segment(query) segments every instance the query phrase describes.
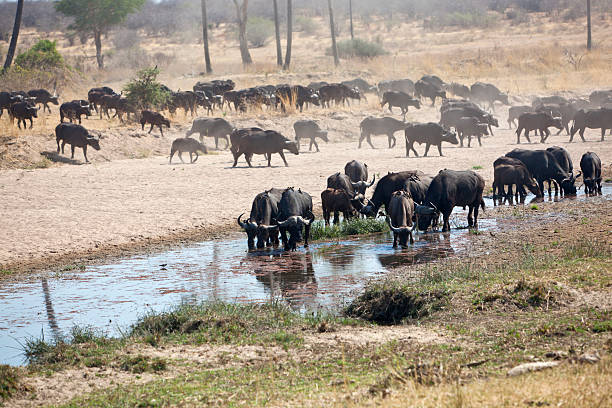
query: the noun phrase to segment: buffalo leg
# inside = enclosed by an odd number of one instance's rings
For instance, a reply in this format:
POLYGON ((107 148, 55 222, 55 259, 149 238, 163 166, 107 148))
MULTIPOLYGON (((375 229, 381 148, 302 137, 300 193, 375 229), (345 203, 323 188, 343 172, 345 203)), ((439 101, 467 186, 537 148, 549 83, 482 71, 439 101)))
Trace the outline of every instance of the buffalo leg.
POLYGON ((227 135, 224 135, 224 138, 226 142, 226 146, 225 146, 224 150, 227 150, 229 148, 230 144, 230 142, 227 135))
POLYGON ((437 145, 438 148, 439 154, 442 158, 443 154, 442 153, 441 142, 437 145))
POLYGON ((194 163, 193 162, 193 154, 190 150, 189 152, 190 158, 190 164, 194 163))
MULTIPOLYGON (((464 135, 461 133, 458 134, 458 135, 460 142, 460 147, 464 147, 464 142, 463 144, 464 139, 464 135)), ((469 144, 469 141, 468 142, 469 144)), ((469 148, 469 145, 468 146, 469 148)))
POLYGON ((442 232, 446 232, 450 230, 450 225, 449 220, 450 216, 450 212, 447 212, 443 213, 443 227, 442 232))
POLYGON ((365 136, 363 132, 360 137, 359 142, 358 148, 361 148, 362 143, 366 136, 365 136))
POLYGON ((473 215, 474 213, 474 219, 473 228, 478 228, 478 220, 479 208, 479 204, 476 204, 474 208, 473 215))
POLYGON ((583 142, 587 142, 586 141, 584 137, 584 133, 586 128, 582 128, 579 133, 580 136, 583 142))
MULTIPOLYGON (((84 145, 83 148, 83 152, 86 163, 88 163, 89 162, 86 154, 87 152, 87 145, 84 145)), ((73 146, 73 150, 74 152, 74 148, 73 146)))
POLYGON ((238 151, 236 152, 232 151, 232 153, 234 156, 234 162, 232 167, 236 167, 237 163, 237 162, 239 158, 242 153, 238 151))
POLYGON ((397 248, 397 243, 398 235, 395 231, 393 234, 393 248, 397 248))
POLYGON ((604 140, 605 133, 606 129, 605 127, 602 127, 601 132, 601 142, 605 141, 604 140))
MULTIPOLYGON (((66 142, 64 139, 62 142, 61 150, 62 154, 66 154, 64 152, 64 149, 66 142)), ((58 148, 58 152, 59 154, 59 150, 58 148)))
POLYGON ((337 211, 334 211, 334 225, 338 225, 340 221, 339 220, 339 211, 335 210, 337 211))
MULTIPOLYGON (((280 153, 279 154, 283 160, 284 163, 286 167, 288 167, 288 163, 287 162, 284 154, 282 150, 278 152, 280 153)), ((271 155, 270 153, 270 157, 271 159, 271 155)), ((269 162, 270 163, 270 159, 269 162)), ((268 165, 270 166, 270 164, 268 165)))
POLYGON ((325 226, 329 226, 330 224, 330 211, 325 208, 323 208, 323 215, 325 226))
POLYGON ((314 139, 311 138, 309 146, 309 152, 313 150, 312 149, 314 143, 314 139))
POLYGON ((482 135, 480 134, 477 135, 478 142, 480 147, 482 147, 482 145, 481 141, 482 135))
POLYGON ((286 230, 286 228, 279 228, 280 232, 281 240, 284 248, 287 249, 288 245, 287 235, 286 230))
MULTIPOLYGON (((30 116, 29 121, 30 119, 30 129, 32 129, 33 125, 33 120, 30 116)), ((24 129, 26 125, 25 120, 24 119, 24 129)), ((604 130, 606 129, 602 130, 602 131, 606 131, 604 130)), ((603 138, 602 136, 602 140, 603 142, 603 138)))
POLYGON ((182 163, 184 163, 184 160, 182 158, 182 153, 179 149, 178 154, 178 156, 182 163))
POLYGON ((71 159, 74 159, 75 145, 71 145, 71 159))
POLYGON ((430 145, 431 144, 427 143, 425 149, 424 157, 427 157, 428 151, 430 147, 430 145))
POLYGON ((468 211, 468 227, 470 227, 470 228, 474 226, 473 211, 474 213, 475 209, 474 207, 470 205, 468 211))
POLYGON ((169 164, 173 163, 172 162, 172 159, 175 152, 175 150, 171 150, 171 151, 169 159, 169 164))
POLYGON ((158 126, 160 130, 161 135, 163 138, 163 132, 162 125, 158 125, 158 126))
POLYGON ((375 148, 372 143, 371 139, 371 135, 369 134, 368 133, 367 138, 366 140, 371 147, 371 148, 375 149, 375 148))
POLYGON ((407 146, 407 157, 409 157, 409 152, 411 149, 414 153, 416 157, 420 157, 419 156, 415 148, 414 147, 414 141, 411 141, 407 146))
POLYGON ((309 224, 305 226, 304 242, 304 246, 306 249, 309 245, 308 240, 309 240, 310 232, 311 225, 309 224))
POLYGON ((246 160, 249 167, 252 167, 251 160, 252 156, 248 155, 250 154, 245 153, 245 160, 246 160))
POLYGON ((525 133, 524 135, 527 140, 528 143, 531 143, 529 136, 529 132, 531 132, 527 129, 525 129, 525 133))
POLYGON ((522 127, 519 127, 516 132, 517 138, 517 144, 520 144, 520 135, 523 129, 522 127))
POLYGON ((313 140, 312 140, 316 149, 316 152, 320 152, 320 150, 318 144, 314 138, 313 140))
POLYGON ((215 144, 215 149, 218 150, 218 136, 216 135, 214 136, 215 144))
POLYGON ((152 131, 154 126, 152 123, 150 129, 148 133, 150 134, 152 131))
POLYGON ((389 148, 393 148, 394 147, 396 143, 396 139, 393 134, 389 134, 388 137, 389 148))
POLYGON ((198 160, 199 156, 198 152, 196 151, 194 152, 195 156, 195 160, 194 158, 193 162, 194 163, 198 160))

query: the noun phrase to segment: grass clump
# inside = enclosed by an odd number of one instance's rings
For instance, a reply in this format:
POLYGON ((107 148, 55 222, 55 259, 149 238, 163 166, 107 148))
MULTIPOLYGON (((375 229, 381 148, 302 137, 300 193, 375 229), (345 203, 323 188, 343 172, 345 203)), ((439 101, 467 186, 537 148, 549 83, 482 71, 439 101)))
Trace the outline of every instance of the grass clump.
POLYGON ((448 28, 462 29, 483 28, 487 28, 493 26, 498 19, 492 15, 478 11, 468 11, 462 12, 458 11, 456 12, 436 15, 424 22, 424 28, 432 30, 442 30, 448 28))
POLYGON ((266 43, 269 38, 271 38, 274 33, 274 22, 268 19, 263 18, 255 16, 248 18, 247 24, 246 33, 248 41, 252 47, 257 48, 263 47, 266 43))
POLYGON ((325 226, 324 222, 322 221, 315 222, 311 227, 310 236, 312 241, 330 239, 334 239, 354 235, 359 235, 386 232, 390 230, 384 219, 379 219, 367 218, 363 219, 359 218, 354 218, 336 225, 325 226))
POLYGON ((129 102, 140 109, 148 109, 152 107, 159 107, 165 104, 170 99, 170 94, 166 88, 157 80, 160 70, 156 67, 143 69, 137 72, 137 78, 131 80, 124 88, 124 93, 129 102))
MULTIPOLYGON (((372 58, 388 54, 388 53, 380 44, 357 38, 350 40, 342 40, 337 43, 338 57, 348 59, 357 57, 360 58, 372 58)), ((329 48, 326 54, 331 55, 332 51, 329 48)))
POLYGON ((19 373, 17 369, 13 367, 6 365, 0 365, 0 406, 3 401, 7 400, 19 390, 20 386, 20 382, 19 373))
POLYGON ((25 52, 18 55, 15 60, 15 65, 24 69, 41 69, 58 68, 64 66, 64 60, 60 53, 57 50, 55 41, 45 40, 39 40, 36 44, 25 52))
MULTIPOLYGON (((298 325, 305 323, 305 320, 284 306, 275 304, 253 305, 246 305, 222 303, 206 303, 198 305, 183 304, 171 310, 159 313, 153 312, 139 319, 130 329, 130 336, 144 337, 149 344, 157 343, 162 336, 180 342, 201 344, 205 343, 220 344, 253 344, 259 341, 268 340, 282 344, 287 343, 288 337, 282 333, 298 325)), ((292 339, 289 343, 298 343, 299 339, 292 339)))
POLYGON ((146 372, 156 372, 165 371, 167 368, 167 362, 164 358, 156 357, 150 358, 152 357, 141 355, 134 356, 124 356, 122 360, 119 365, 122 370, 136 374, 140 374, 146 372))
POLYGON ((388 281, 380 283, 375 283, 367 287, 364 292, 350 304, 344 311, 347 316, 360 318, 380 324, 396 324, 408 319, 418 319, 426 316, 433 312, 442 308, 448 299, 448 292, 442 289, 430 290, 395 281, 388 281))

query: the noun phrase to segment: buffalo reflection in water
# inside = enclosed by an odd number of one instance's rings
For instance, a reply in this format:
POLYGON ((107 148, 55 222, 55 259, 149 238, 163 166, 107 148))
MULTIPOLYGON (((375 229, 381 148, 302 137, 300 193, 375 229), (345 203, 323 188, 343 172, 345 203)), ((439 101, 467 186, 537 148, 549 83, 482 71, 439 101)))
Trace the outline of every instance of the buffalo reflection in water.
POLYGON ((379 254, 378 259, 382 266, 388 268, 425 263, 441 258, 445 258, 454 254, 454 250, 450 244, 450 233, 427 233, 418 235, 419 239, 416 244, 402 250, 396 251, 390 254, 379 254))

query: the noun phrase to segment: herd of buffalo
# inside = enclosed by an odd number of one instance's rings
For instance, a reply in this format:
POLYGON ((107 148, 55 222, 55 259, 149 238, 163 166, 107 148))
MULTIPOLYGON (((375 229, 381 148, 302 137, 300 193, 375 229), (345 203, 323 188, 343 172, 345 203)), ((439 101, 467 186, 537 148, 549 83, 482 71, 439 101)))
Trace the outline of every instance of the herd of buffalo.
MULTIPOLYGON (((396 145, 395 132, 404 131, 407 158, 411 151, 418 157, 414 144, 425 144, 425 157, 433 144, 442 157, 442 142, 463 146, 465 138, 469 148, 474 137, 482 146, 482 136, 493 135, 493 127, 500 127, 493 113, 496 101, 509 106, 509 97, 492 84, 477 82, 469 86, 445 82, 435 75, 425 75, 416 82, 406 79, 383 81, 374 86, 360 78, 339 83, 313 82, 307 86, 282 84, 261 86, 237 90, 232 79, 197 83, 191 91, 173 91, 166 87, 169 98, 154 110, 138 109, 126 98, 106 86, 89 90, 87 99, 64 102, 59 108, 60 122, 55 129, 58 154, 70 143, 73 159, 75 147, 81 147, 87 163, 87 146, 100 150, 99 140, 82 127, 81 116, 92 116, 92 109, 102 118, 113 113, 122 123, 124 115, 134 115, 143 127, 150 124, 149 134, 156 127, 163 133, 163 127, 170 128, 170 121, 161 112, 166 111, 173 115, 179 108, 195 117, 199 106, 212 116, 215 109, 233 109, 238 112, 256 109, 305 110, 312 105, 324 108, 366 98, 366 94, 373 93, 379 96, 381 109, 401 109, 402 120, 391 117, 367 117, 360 122, 359 149, 365 140, 373 149, 371 135, 387 135, 389 149, 396 145), (405 122, 409 106, 420 110, 422 99, 430 99, 432 107, 441 98, 439 123, 405 122), (461 99, 448 98, 448 93, 461 99)), ((468 207, 468 226, 477 228, 479 208, 484 208, 483 194, 484 179, 473 171, 441 170, 434 178, 415 170, 388 174, 379 180, 370 199, 365 198, 366 189, 374 185, 375 179, 368 181, 368 165, 352 160, 345 166, 344 173, 335 173, 328 178, 327 187, 321 194, 324 220, 328 225, 333 212, 335 224, 339 222, 339 212, 347 219, 356 215, 376 217, 383 205, 390 227, 394 233, 394 245, 406 246, 416 227, 423 231, 437 226, 439 215, 443 215, 443 231, 450 230, 449 217, 455 206, 468 207)), ((570 156, 564 148, 554 146, 543 150, 515 149, 494 161, 493 198, 526 197, 525 187, 539 198, 544 195, 546 181, 549 195, 555 186, 555 196, 576 194, 576 180, 582 175, 586 193, 601 193, 601 161, 595 153, 587 152, 581 157, 579 173, 575 174, 570 156)), ((169 159, 188 151, 192 163, 198 159, 198 152, 208 153, 203 137, 213 137, 217 150, 221 138, 233 154, 235 168, 241 155, 251 167, 253 154, 264 155, 270 167, 272 154, 278 153, 287 167, 284 150, 298 155, 301 139, 310 140, 309 150, 319 151, 318 139, 328 142, 327 133, 313 119, 294 122, 295 140, 290 140, 277 131, 258 128, 236 128, 223 118, 208 116, 195 118, 186 136, 173 141, 169 159), (190 136, 199 134, 199 141, 190 136)), ((602 142, 607 129, 612 130, 612 90, 592 92, 588 99, 569 99, 559 96, 536 98, 530 106, 510 106, 507 120, 509 127, 516 126, 517 144, 523 135, 530 143, 529 133, 534 130, 543 144, 550 135, 549 127, 568 132, 570 143, 577 132, 584 142, 585 128, 600 129, 602 142)), ((279 234, 285 249, 293 250, 301 240, 307 247, 311 224, 314 219, 311 195, 292 187, 285 189, 271 189, 256 195, 249 218, 238 217, 238 224, 247 232, 249 249, 279 244, 279 234)), ((0 92, 0 116, 6 111, 19 128, 29 120, 31 129, 40 105, 44 111, 52 112, 49 104, 59 105, 58 97, 42 88, 25 92, 0 92)))

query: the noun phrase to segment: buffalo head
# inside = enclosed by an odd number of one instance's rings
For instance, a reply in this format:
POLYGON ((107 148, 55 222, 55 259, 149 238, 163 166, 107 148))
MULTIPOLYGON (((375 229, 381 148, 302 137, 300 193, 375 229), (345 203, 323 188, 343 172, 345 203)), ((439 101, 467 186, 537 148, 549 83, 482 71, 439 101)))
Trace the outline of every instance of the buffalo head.
POLYGON ((241 217, 245 214, 243 212, 237 219, 238 225, 247 233, 248 245, 249 250, 251 251, 255 249, 255 238, 258 226, 255 222, 251 221, 250 218, 245 222, 241 221, 241 217))
POLYGON ((285 250, 296 250, 297 246, 297 243, 303 241, 303 235, 302 231, 304 226, 309 226, 314 219, 314 215, 310 218, 306 219, 301 216, 290 216, 285 220, 278 223, 278 227, 285 229, 289 234, 289 239, 285 247, 285 250))
POLYGON ((99 139, 93 136, 89 135, 86 138, 87 144, 94 148, 94 149, 99 151, 100 150, 99 139))
POLYGON ((560 184, 560 186, 562 190, 565 195, 576 195, 577 191, 575 184, 576 179, 583 173, 579 172, 575 177, 572 173, 568 178, 563 179, 560 184))
POLYGON ((456 133, 455 133, 451 131, 445 131, 442 136, 441 139, 442 140, 450 143, 454 145, 460 144, 459 143, 456 133))
POLYGON ((410 240, 410 244, 414 244, 414 240, 412 234, 413 231, 416 227, 416 223, 412 228, 408 227, 395 227, 387 216, 387 222, 389 226, 392 231, 399 239, 399 245, 403 248, 407 248, 408 237, 410 240))
POLYGON ((291 141, 286 141, 284 147, 284 149, 288 150, 292 153, 296 155, 299 155, 299 148, 297 144, 295 142, 291 141))
POLYGON ((366 181, 351 182, 352 185, 356 193, 361 194, 365 194, 366 189, 370 187, 374 184, 376 175, 375 175, 370 183, 366 181))
POLYGON ((432 204, 431 206, 415 204, 415 215, 417 222, 418 228, 422 231, 426 231, 432 224, 432 220, 434 223, 434 225, 437 224, 437 220, 439 215, 437 208, 432 204))

